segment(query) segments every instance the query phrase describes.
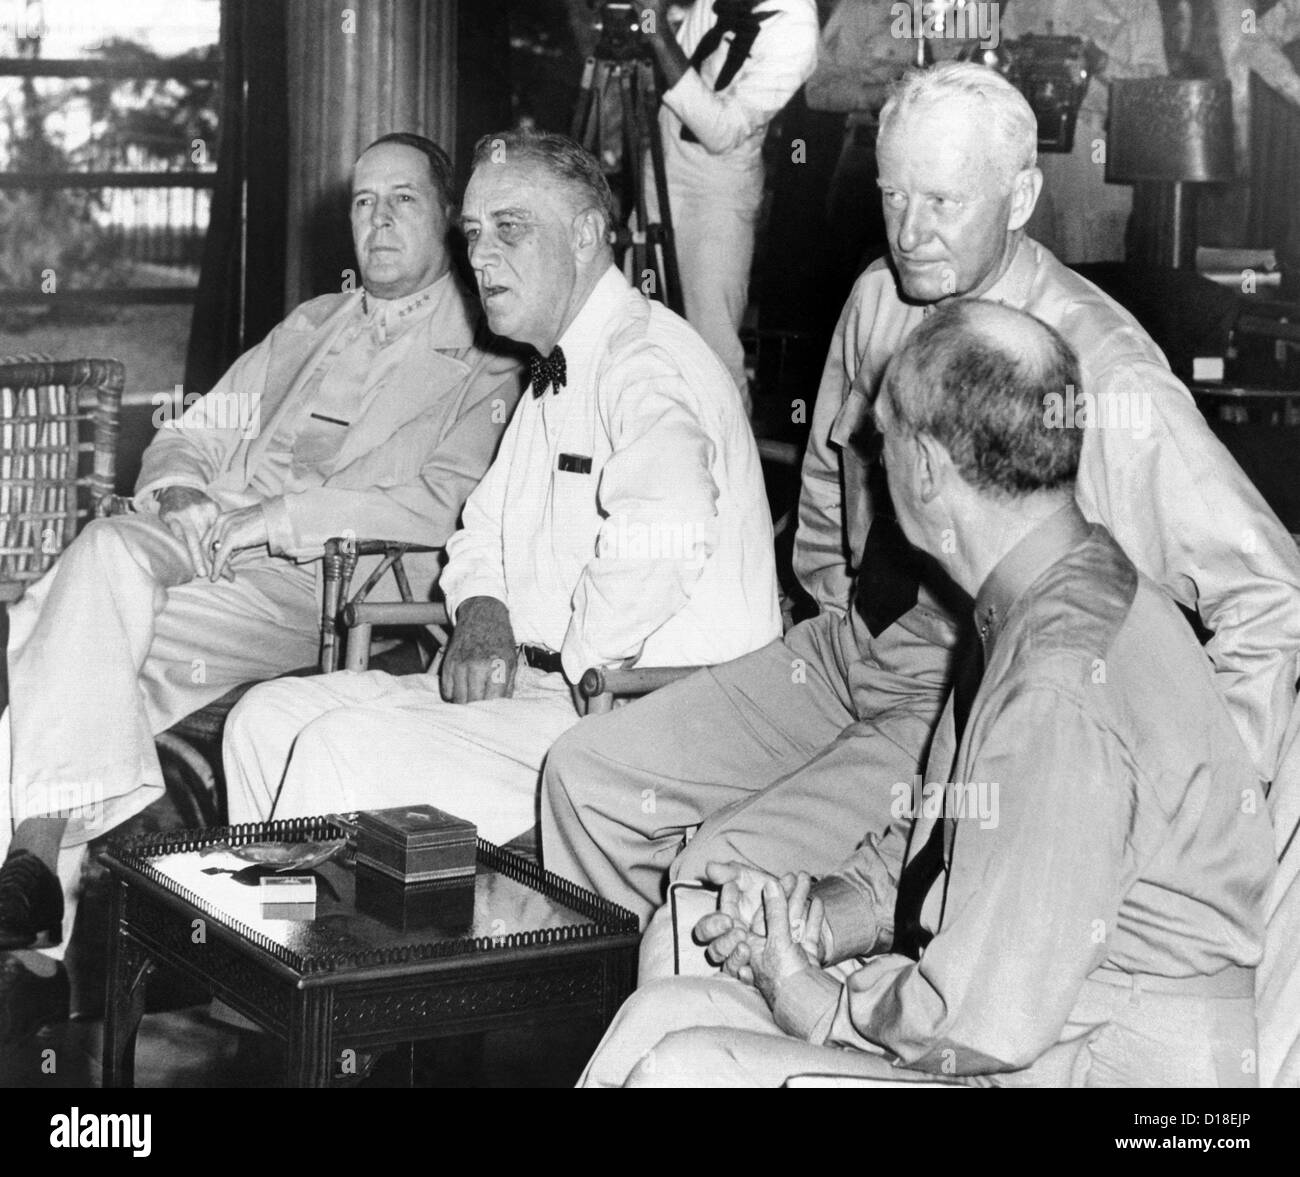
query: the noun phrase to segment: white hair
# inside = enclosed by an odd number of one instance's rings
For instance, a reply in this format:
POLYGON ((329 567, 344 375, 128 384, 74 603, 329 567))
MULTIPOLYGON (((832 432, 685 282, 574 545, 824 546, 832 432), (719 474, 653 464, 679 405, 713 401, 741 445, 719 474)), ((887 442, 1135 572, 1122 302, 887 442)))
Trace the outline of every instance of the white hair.
POLYGON ((1022 170, 1037 165, 1037 121, 1032 109, 1022 94, 999 73, 981 63, 949 61, 930 68, 909 70, 891 89, 889 98, 881 111, 878 138, 882 140, 903 113, 921 104, 956 98, 979 103, 981 110, 977 126, 988 130, 1005 165, 1009 179, 1022 170))

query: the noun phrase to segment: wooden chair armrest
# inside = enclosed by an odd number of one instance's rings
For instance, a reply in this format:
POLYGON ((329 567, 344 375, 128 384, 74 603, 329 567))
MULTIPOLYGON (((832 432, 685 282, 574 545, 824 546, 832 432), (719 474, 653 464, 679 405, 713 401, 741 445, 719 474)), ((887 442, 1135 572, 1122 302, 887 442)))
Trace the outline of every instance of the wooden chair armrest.
POLYGON ((388 602, 376 603, 349 603, 342 610, 343 623, 349 630, 363 625, 394 625, 403 626, 434 625, 445 626, 449 624, 448 612, 445 604, 438 602, 388 602))
POLYGON ((579 691, 587 701, 603 695, 636 697, 647 694, 670 684, 693 673, 702 667, 696 666, 680 666, 676 667, 653 667, 628 669, 608 668, 591 668, 584 672, 579 683, 579 691))
POLYGON ((133 495, 104 494, 96 503, 94 512, 95 518, 103 518, 136 513, 133 495))
POLYGON ((794 467, 798 466, 800 453, 799 448, 796 444, 769 438, 756 438, 756 446, 761 458, 780 466, 794 467))
POLYGON ((380 539, 353 539, 345 537, 335 537, 326 541, 326 546, 337 545, 341 548, 349 545, 356 556, 384 555, 395 549, 403 553, 428 553, 440 550, 439 546, 432 546, 400 541, 380 539))
MULTIPOLYGON (((403 602, 413 603, 413 596, 403 563, 403 557, 409 554, 438 552, 440 547, 383 539, 361 539, 351 536, 336 536, 325 541, 323 556, 323 588, 320 625, 321 638, 320 667, 324 674, 338 669, 339 650, 337 625, 348 607, 361 604, 383 576, 391 570, 403 602), (352 578, 360 557, 378 556, 382 558, 358 590, 350 596, 352 578)), ((347 663, 348 669, 364 669, 368 660, 371 625, 384 622, 345 622, 356 636, 356 642, 348 646, 347 663)), ((427 624, 446 624, 435 619, 427 624)))

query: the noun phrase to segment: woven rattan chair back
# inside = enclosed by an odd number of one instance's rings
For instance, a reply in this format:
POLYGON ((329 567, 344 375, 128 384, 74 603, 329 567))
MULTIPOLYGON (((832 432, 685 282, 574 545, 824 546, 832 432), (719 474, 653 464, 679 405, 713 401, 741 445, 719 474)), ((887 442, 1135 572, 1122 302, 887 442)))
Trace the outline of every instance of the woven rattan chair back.
POLYGON ((88 519, 96 515, 114 487, 121 397, 124 383, 124 365, 117 360, 81 359, 64 361, 0 364, 0 601, 15 601, 31 583, 40 578, 88 519))

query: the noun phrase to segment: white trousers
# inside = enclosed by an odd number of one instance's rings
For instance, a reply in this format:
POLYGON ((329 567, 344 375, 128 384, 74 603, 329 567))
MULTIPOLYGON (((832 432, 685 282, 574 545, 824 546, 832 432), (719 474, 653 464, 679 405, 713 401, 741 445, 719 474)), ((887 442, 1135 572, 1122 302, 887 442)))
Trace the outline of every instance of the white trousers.
POLYGON ((92 521, 41 579, 10 610, 9 669, 11 754, 4 758, 9 787, 0 788, 0 853, 6 851, 12 830, 27 817, 53 815, 70 817, 64 846, 81 845, 133 816, 161 794, 162 776, 152 737, 241 682, 273 676, 315 661, 318 651, 318 613, 313 568, 251 552, 236 556, 234 581, 193 580, 184 548, 155 516, 135 515, 92 521))
POLYGON ((232 824, 428 802, 476 824, 480 835, 500 845, 534 829, 540 769, 551 743, 579 719, 563 675, 547 674, 520 663, 512 697, 461 705, 443 702, 436 673, 395 677, 383 672, 343 672, 311 679, 288 679, 260 685, 242 698, 227 722, 223 751, 232 824))
MULTIPOLYGON (((757 218, 762 196, 762 173, 747 174, 731 172, 706 159, 699 163, 686 160, 675 150, 665 150, 670 208, 686 318, 726 366, 749 408, 747 375, 739 332, 746 311, 757 218)), ((659 217, 657 196, 651 172, 647 169, 647 210, 652 219, 659 217)), ((639 287, 642 276, 630 275, 630 280, 639 287)))

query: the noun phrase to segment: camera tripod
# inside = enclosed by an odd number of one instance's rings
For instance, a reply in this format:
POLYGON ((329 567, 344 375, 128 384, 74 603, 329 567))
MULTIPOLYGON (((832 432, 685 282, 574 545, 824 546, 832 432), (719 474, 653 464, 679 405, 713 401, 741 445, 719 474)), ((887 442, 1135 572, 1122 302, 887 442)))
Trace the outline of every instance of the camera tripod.
POLYGON ((613 227, 615 256, 619 265, 624 267, 630 249, 632 283, 679 314, 685 314, 671 218, 662 138, 658 121, 659 97, 652 60, 629 53, 604 56, 599 45, 585 65, 570 136, 600 160, 608 175, 621 175, 622 183, 615 187, 622 197, 623 224, 613 227), (611 106, 617 108, 621 133, 621 158, 612 168, 604 150, 605 136, 614 130, 610 125, 611 106), (658 219, 651 221, 647 203, 647 169, 653 177, 658 219), (628 212, 635 212, 635 229, 625 223, 628 212))

